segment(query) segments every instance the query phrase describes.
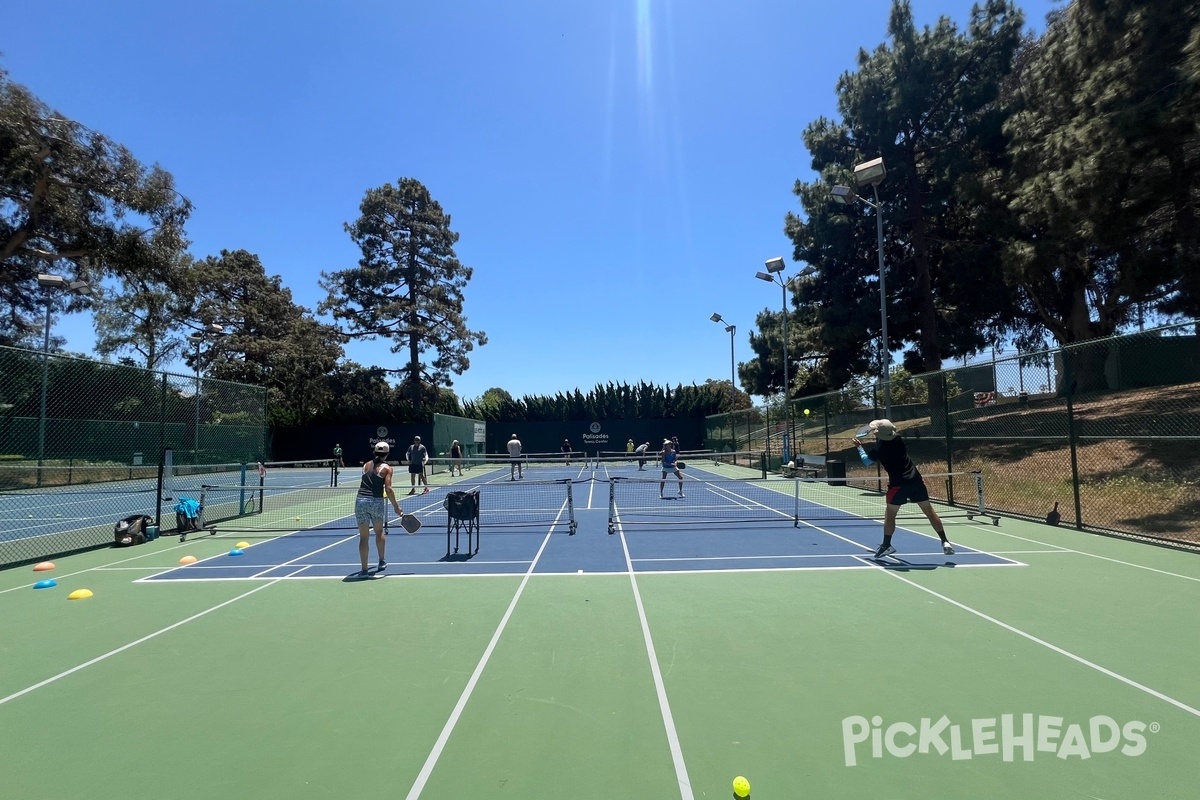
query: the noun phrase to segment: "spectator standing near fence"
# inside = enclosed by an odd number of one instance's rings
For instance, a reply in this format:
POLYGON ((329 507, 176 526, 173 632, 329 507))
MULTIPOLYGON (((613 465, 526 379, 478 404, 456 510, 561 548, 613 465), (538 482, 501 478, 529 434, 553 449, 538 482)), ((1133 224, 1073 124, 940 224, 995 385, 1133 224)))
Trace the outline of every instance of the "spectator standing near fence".
POLYGON ((377 573, 386 569, 385 551, 386 535, 384 525, 386 514, 386 504, 389 500, 397 516, 402 516, 402 510, 396 498, 392 485, 393 468, 386 462, 391 447, 385 442, 379 442, 374 446, 373 459, 364 465, 360 485, 355 498, 355 516, 359 531, 359 550, 361 570, 356 577, 369 578, 368 560, 370 527, 374 526, 378 560, 377 573))
POLYGON ((428 453, 419 436, 414 436, 413 442, 407 450, 406 455, 412 488, 408 495, 416 494, 418 480, 423 489, 423 493, 428 493, 429 489, 425 471, 425 467, 428 460, 428 453))
POLYGON ((507 444, 510 461, 510 481, 523 478, 522 449, 522 443, 514 432, 507 444))

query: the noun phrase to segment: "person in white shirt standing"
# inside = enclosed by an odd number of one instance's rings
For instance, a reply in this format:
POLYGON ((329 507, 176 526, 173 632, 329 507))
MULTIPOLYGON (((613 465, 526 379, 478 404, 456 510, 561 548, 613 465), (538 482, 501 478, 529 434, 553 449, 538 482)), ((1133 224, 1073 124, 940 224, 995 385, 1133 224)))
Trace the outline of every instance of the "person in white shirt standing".
POLYGON ((414 436, 413 442, 407 450, 406 455, 412 488, 408 495, 416 494, 418 479, 423 488, 423 493, 429 493, 429 489, 425 469, 428 458, 428 453, 419 436, 414 436))
POLYGON ((523 464, 521 459, 522 447, 522 443, 514 432, 508 441, 507 446, 510 459, 510 480, 523 479, 523 464))

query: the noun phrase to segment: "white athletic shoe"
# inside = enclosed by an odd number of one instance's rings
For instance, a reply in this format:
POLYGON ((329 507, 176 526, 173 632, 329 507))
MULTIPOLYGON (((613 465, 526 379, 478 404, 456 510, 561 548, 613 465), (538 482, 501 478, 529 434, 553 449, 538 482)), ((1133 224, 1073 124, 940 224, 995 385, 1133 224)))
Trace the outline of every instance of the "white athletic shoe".
POLYGON ((896 552, 895 548, 889 545, 885 545, 881 544, 874 555, 874 559, 880 559, 893 554, 896 552))
POLYGON ((948 541, 942 543, 943 549, 943 553, 946 555, 954 555, 955 551, 952 545, 948 541))

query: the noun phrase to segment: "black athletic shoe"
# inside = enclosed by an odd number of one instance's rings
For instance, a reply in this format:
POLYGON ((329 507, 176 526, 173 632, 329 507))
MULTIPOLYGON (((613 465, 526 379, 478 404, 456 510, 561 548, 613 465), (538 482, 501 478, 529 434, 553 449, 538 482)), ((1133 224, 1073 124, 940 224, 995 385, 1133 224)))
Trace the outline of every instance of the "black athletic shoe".
POLYGON ((376 571, 379 572, 386 570, 387 562, 383 560, 379 560, 376 571))

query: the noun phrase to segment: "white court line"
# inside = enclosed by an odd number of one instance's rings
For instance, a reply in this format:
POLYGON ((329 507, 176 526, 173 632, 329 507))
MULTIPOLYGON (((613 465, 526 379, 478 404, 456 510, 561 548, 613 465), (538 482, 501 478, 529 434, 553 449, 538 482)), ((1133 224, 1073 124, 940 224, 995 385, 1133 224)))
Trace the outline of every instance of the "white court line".
MULTIPOLYGON (((350 536, 345 536, 337 539, 331 543, 315 550, 308 551, 297 557, 277 565, 272 565, 250 576, 252 578, 264 576, 268 573, 288 566, 296 562, 347 542, 358 538, 358 534, 356 533, 350 536)), ((305 569, 313 565, 304 565, 305 569)))
POLYGON ((666 693, 665 686, 633 566, 623 528, 618 515, 615 521, 620 536, 630 582, 648 655, 660 710, 682 800, 694 800, 694 795, 692 790, 677 731, 666 693))
MULTIPOLYGON (((750 555, 699 556, 691 557, 686 556, 672 557, 637 558, 632 560, 636 563, 659 562, 702 561, 759 560, 818 559, 826 559, 859 558, 863 557, 863 553, 827 553, 823 554, 784 554, 750 555)), ((903 556, 924 557, 934 557, 947 558, 942 551, 932 552, 916 552, 904 553, 903 556)), ((978 555, 990 558, 993 554, 973 551, 965 553, 959 553, 956 555, 978 555)), ((1053 553, 1059 551, 1028 551, 1053 553)))
POLYGON ((517 605, 541 556, 552 537, 554 529, 566 508, 565 500, 555 521, 545 536, 507 608, 449 717, 432 748, 407 795, 405 800, 415 800, 419 797, 444 749, 446 744, 462 713, 517 605))
POLYGON ((1105 675, 1177 707, 1195 716, 1200 717, 1200 710, 1175 699, 1057 646, 953 599, 926 587, 891 570, 885 570, 893 577, 978 617, 1097 671, 1105 675))
POLYGON ((278 582, 282 577, 256 587, 246 592, 161 629, 74 667, 0 699, 1 705, 69 676, 83 669, 112 657, 181 626, 247 597, 278 582))
POLYGON ((1200 583, 1200 578, 1176 573, 1147 566, 1066 547, 996 530, 991 526, 980 525, 976 527, 995 534, 1048 547, 1056 548, 1063 552, 1090 557, 1160 574, 1200 583))

